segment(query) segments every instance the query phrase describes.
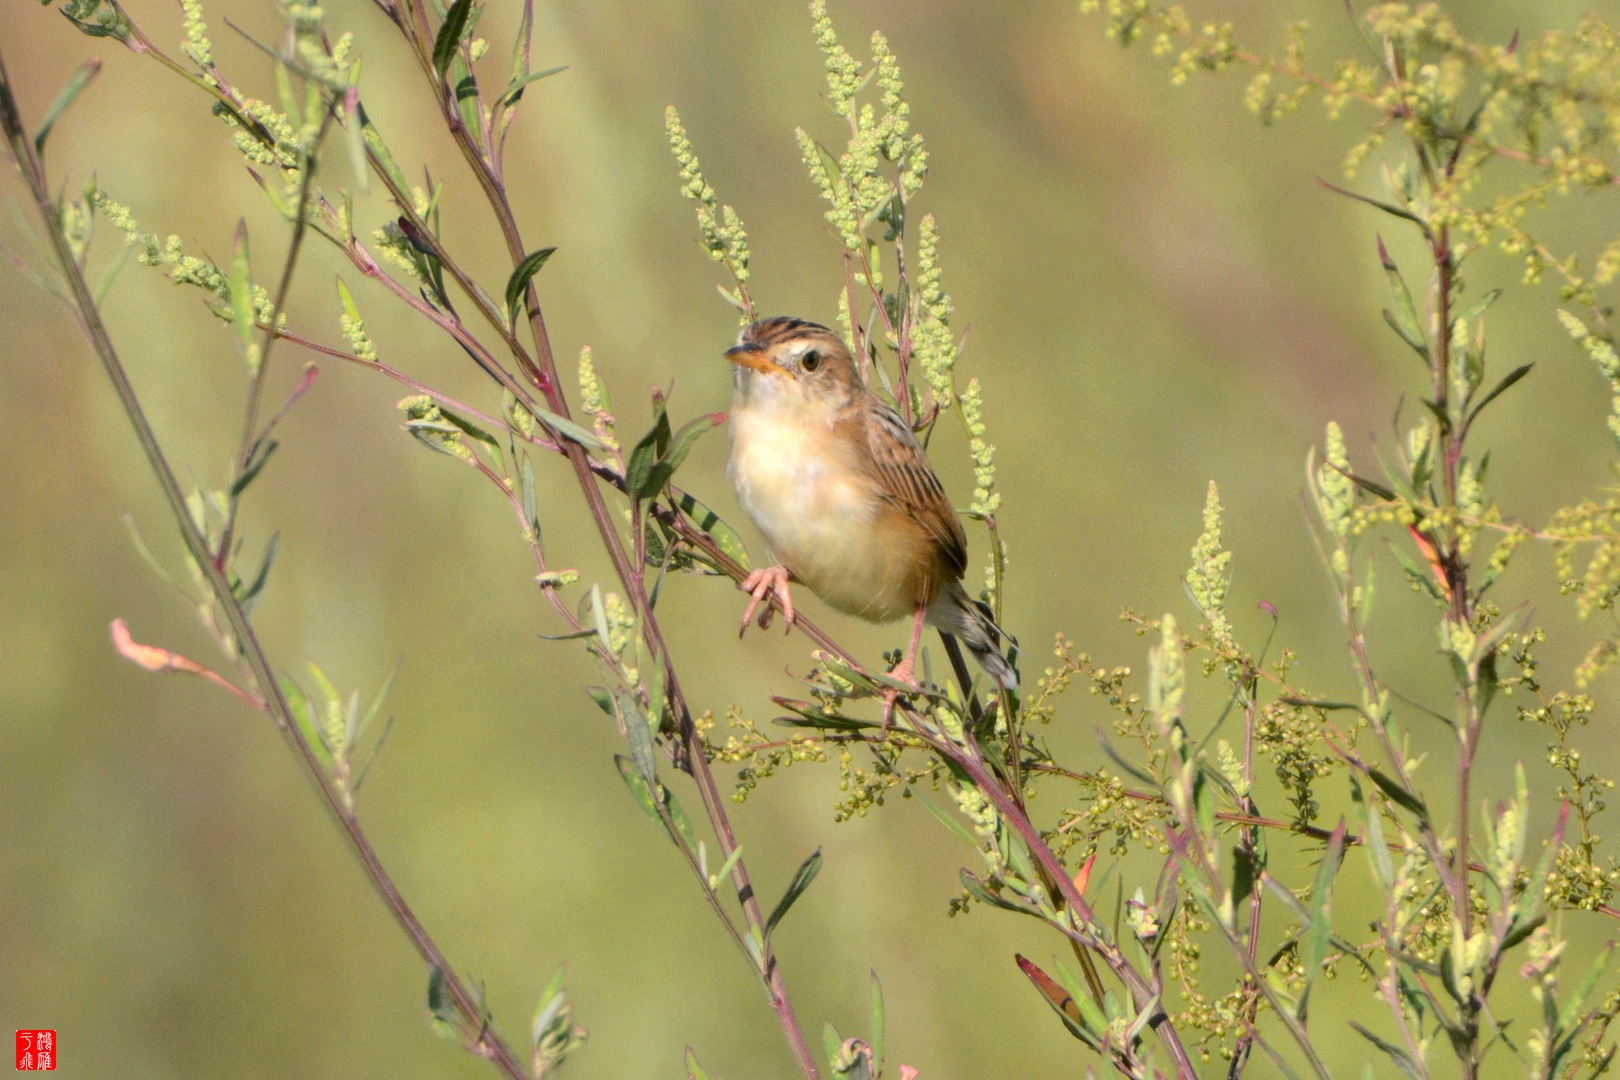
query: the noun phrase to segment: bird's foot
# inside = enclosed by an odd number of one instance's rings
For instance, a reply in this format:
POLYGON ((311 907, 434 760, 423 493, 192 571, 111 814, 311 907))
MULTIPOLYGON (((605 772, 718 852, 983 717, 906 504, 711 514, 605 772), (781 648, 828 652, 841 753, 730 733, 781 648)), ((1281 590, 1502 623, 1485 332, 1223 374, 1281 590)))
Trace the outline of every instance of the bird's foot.
POLYGON ((887 687, 882 690, 882 709, 880 723, 880 730, 882 737, 886 738, 893 721, 893 715, 900 695, 905 692, 920 692, 923 688, 920 681, 915 674, 915 657, 909 655, 887 673, 887 678, 904 685, 905 690, 895 687, 887 687))
POLYGON ((796 616, 789 585, 789 572, 785 566, 779 564, 773 566, 752 571, 739 586, 744 591, 750 593, 751 599, 740 622, 739 637, 743 634, 763 603, 764 609, 759 616, 759 625, 762 630, 768 628, 774 610, 768 600, 774 595, 783 610, 786 629, 790 630, 796 616))

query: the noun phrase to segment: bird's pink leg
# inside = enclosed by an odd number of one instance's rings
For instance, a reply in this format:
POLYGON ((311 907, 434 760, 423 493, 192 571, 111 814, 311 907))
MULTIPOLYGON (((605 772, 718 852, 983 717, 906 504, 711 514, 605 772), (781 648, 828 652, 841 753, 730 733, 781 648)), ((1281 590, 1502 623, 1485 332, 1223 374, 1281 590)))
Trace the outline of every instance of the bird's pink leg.
MULTIPOLYGON (((915 666, 925 621, 926 605, 919 604, 916 609, 909 647, 902 661, 887 674, 889 678, 915 689, 921 689, 915 674, 915 666)), ((889 687, 884 691, 883 698, 884 703, 881 718, 881 730, 886 735, 892 721, 892 717, 900 691, 889 687)))
POLYGON ((790 629, 796 617, 789 586, 789 572, 785 566, 778 564, 770 567, 753 570, 739 586, 742 590, 751 594, 751 599, 741 620, 739 636, 745 631, 761 604, 767 605, 760 617, 760 625, 763 630, 768 625, 771 609, 768 605, 768 599, 774 594, 782 608, 787 625, 790 629))

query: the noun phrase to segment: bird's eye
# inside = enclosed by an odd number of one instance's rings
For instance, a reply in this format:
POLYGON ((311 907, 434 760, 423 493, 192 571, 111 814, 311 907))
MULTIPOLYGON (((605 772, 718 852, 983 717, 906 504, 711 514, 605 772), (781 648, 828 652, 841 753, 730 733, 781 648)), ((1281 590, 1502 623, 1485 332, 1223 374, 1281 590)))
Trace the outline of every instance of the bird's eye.
POLYGON ((816 350, 810 350, 803 355, 800 362, 803 371, 807 373, 813 373, 818 369, 822 361, 822 357, 816 350))

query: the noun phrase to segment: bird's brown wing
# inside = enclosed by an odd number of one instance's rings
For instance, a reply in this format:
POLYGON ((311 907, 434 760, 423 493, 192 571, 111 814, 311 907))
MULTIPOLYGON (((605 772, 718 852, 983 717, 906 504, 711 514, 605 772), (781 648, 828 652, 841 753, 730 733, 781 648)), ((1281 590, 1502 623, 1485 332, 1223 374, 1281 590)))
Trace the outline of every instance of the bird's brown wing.
POLYGON ((865 460, 882 498, 914 521, 935 544, 941 561, 950 569, 953 579, 960 579, 966 570, 966 538, 958 516, 928 461, 924 450, 909 427, 895 410, 875 398, 869 398, 862 418, 869 453, 865 460))

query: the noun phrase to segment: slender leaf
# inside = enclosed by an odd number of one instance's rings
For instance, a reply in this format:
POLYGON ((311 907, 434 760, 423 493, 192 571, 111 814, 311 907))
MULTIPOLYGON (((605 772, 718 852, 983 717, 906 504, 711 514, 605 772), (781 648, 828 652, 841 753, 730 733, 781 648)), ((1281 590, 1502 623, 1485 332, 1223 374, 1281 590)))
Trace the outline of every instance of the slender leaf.
POLYGON ((1037 913, 1000 895, 988 887, 985 882, 967 870, 962 868, 959 876, 964 886, 972 897, 991 906, 1016 913, 1038 917, 1037 913))
POLYGON ((380 133, 368 116, 363 105, 359 105, 357 112, 362 129, 366 147, 382 172, 389 180, 393 188, 400 192, 409 192, 409 184, 386 145, 380 133))
POLYGON ((1305 985, 1299 999, 1299 1019, 1304 1020, 1311 989, 1316 978, 1320 976, 1331 936, 1332 886, 1342 858, 1346 833, 1345 819, 1340 818, 1330 837, 1320 863, 1314 885, 1306 930, 1302 963, 1305 985))
POLYGON ((282 675, 278 680, 282 693, 296 724, 308 745, 313 749, 324 764, 331 765, 331 753, 307 697, 297 683, 288 676, 282 675))
POLYGON ((772 911, 765 924, 765 935, 770 935, 792 906, 807 889, 819 872, 823 860, 819 846, 799 867, 783 896, 772 911))
POLYGON ((1015 954, 1015 962, 1074 1036, 1095 1047, 1098 1038, 1088 1030, 1080 1009, 1074 998, 1063 985, 1049 976, 1038 966, 1020 954, 1015 954))
POLYGON ((1471 425, 1487 405, 1516 383, 1522 379, 1530 372, 1534 365, 1527 363, 1516 368, 1508 374, 1472 408, 1468 416, 1464 426, 1471 425))
POLYGON ((1419 226, 1427 237, 1430 231, 1428 224, 1415 214, 1402 208, 1343 188, 1324 180, 1318 179, 1319 184, 1336 193, 1371 206, 1393 216, 1413 223, 1419 226))
POLYGON ((250 370, 256 368, 256 344, 254 340, 257 329, 257 322, 254 310, 249 248, 249 235, 245 220, 239 220, 235 236, 229 281, 229 294, 230 316, 236 327, 250 370))
POLYGON ((1488 308, 1503 294, 1502 288, 1493 288, 1485 293, 1482 297, 1460 313, 1453 320, 1454 324, 1465 324, 1481 315, 1488 308))
POLYGON ((676 835, 671 839, 676 839, 689 851, 694 851, 699 847, 699 842, 687 816, 671 789, 659 783, 658 791, 676 835))
POLYGON ((509 324, 515 322, 518 305, 530 281, 557 249, 553 246, 540 249, 526 256, 514 270, 507 283, 505 290, 505 305, 509 324))
POLYGON ((562 993, 564 971, 560 968, 554 974, 537 1000, 537 1006, 531 1025, 531 1045, 537 1046, 541 1039, 566 1003, 566 995, 562 993))
POLYGON ((1388 309, 1383 309, 1381 313, 1385 321, 1397 334, 1419 357, 1427 365, 1431 360, 1429 346, 1420 339, 1411 336, 1408 327, 1403 324, 1397 314, 1388 309))
POLYGON ((55 123, 99 73, 103 64, 100 58, 92 58, 82 63, 69 77, 62 89, 47 110, 40 127, 34 138, 36 153, 43 157, 46 141, 55 123))
POLYGON ((504 91, 500 100, 502 104, 509 107, 520 100, 527 85, 560 73, 568 69, 568 65, 560 65, 520 76, 515 75, 504 91))
POLYGON ((591 449, 604 449, 603 444, 594 433, 571 420, 558 415, 538 406, 525 405, 529 412, 538 420, 561 436, 591 449))
POLYGON ((879 725, 873 723, 824 713, 807 708, 796 716, 787 716, 775 718, 773 722, 784 727, 841 732, 855 732, 874 728, 879 725))
POLYGON ((656 458, 656 445, 657 431, 656 426, 644 435, 632 449, 625 471, 625 483, 627 492, 634 498, 643 498, 642 492, 649 487, 649 481, 656 458))
POLYGON ((751 568, 746 549, 737 533, 711 509, 687 493, 681 492, 676 499, 676 504, 698 528, 708 534, 724 554, 735 562, 745 571, 751 568))
POLYGON ((870 1008, 871 1014, 871 1042, 873 1061, 877 1068, 881 1070, 884 1058, 885 1011, 882 988, 877 974, 875 970, 870 972, 871 980, 870 1008))
MULTIPOLYGON (((627 486, 634 497, 646 499, 656 496, 669 482, 697 439, 724 421, 725 414, 708 414, 687 423, 670 438, 667 451, 654 463, 646 468, 645 474, 641 476, 639 485, 632 486, 630 482, 631 469, 627 469, 627 486)), ((656 426, 652 434, 656 436, 659 430, 656 426)), ((637 451, 641 450, 641 444, 637 445, 637 451)))
POLYGON ((1397 781, 1375 768, 1371 768, 1367 771, 1369 776, 1384 794, 1401 807, 1421 817, 1426 814, 1426 807, 1421 798, 1402 787, 1397 781))
POLYGON ((936 804, 925 796, 919 794, 917 797, 928 811, 942 823, 958 839, 971 848, 978 848, 980 841, 964 824, 948 811, 936 804))
POLYGON ((619 716, 625 727, 632 758, 636 766, 649 785, 657 784, 657 767, 652 735, 648 720, 631 693, 627 691, 621 691, 616 698, 619 716))
POLYGON ((279 445, 277 439, 257 440, 250 450, 246 466, 230 487, 230 496, 235 499, 248 487, 259 474, 279 445))
POLYGON ((710 1080, 710 1076, 700 1064, 692 1048, 688 1046, 685 1050, 685 1067, 688 1080, 710 1080))
POLYGON ((526 524, 533 536, 533 543, 538 547, 542 540, 542 531, 538 513, 538 502, 535 475, 532 463, 527 456, 522 456, 519 467, 520 479, 520 501, 526 524))
POLYGON ((597 628, 589 627, 580 630, 561 634, 537 634, 536 636, 542 640, 558 642, 588 638, 596 638, 598 634, 597 628))
POLYGON ((253 602, 265 586, 278 550, 279 540, 279 531, 272 534, 268 543, 259 569, 252 583, 240 592, 239 602, 246 608, 251 608, 253 602))
POLYGON ((1610 942, 1597 953, 1588 969, 1565 1003, 1559 1015, 1559 1027, 1565 1029, 1572 1028, 1599 979, 1611 972, 1610 962, 1615 948, 1614 942, 1610 942))
POLYGON ((439 80, 443 80, 458 49, 473 8, 473 0, 456 0, 448 11, 436 37, 432 53, 433 66, 439 80))
POLYGON ((1405 1075, 1413 1080, 1427 1080, 1427 1071, 1404 1050, 1384 1040, 1354 1020, 1350 1020, 1349 1025, 1386 1055, 1395 1066, 1405 1075))
POLYGON ((637 802, 648 816, 662 827, 667 828, 649 784, 643 777, 636 765, 628 757, 621 755, 614 755, 615 764, 621 776, 637 802))

